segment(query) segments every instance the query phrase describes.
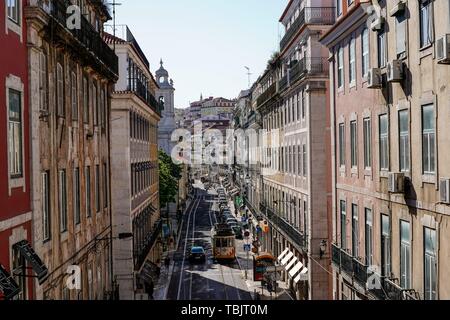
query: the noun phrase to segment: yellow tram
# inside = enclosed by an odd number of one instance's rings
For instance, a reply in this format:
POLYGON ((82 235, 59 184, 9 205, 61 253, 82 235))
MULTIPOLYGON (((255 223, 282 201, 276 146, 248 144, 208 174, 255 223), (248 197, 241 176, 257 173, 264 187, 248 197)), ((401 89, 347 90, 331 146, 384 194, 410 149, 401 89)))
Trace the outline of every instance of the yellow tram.
POLYGON ((226 224, 218 224, 212 229, 212 233, 213 255, 215 260, 223 260, 234 261, 236 258, 236 250, 235 235, 232 229, 226 224))

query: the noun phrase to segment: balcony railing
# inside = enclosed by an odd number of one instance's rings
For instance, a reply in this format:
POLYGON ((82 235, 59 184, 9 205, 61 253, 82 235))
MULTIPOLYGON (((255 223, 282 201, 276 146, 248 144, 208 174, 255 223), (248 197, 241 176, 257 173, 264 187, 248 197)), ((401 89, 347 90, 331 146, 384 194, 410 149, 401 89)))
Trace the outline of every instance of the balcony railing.
POLYGON ((287 75, 285 75, 279 82, 279 91, 281 92, 285 90, 288 86, 288 84, 289 80, 287 75))
POLYGON ((128 89, 133 92, 144 100, 156 113, 160 114, 163 108, 163 106, 158 102, 150 91, 149 91, 147 86, 139 79, 130 79, 130 84, 128 89))
MULTIPOLYGON (((332 244, 332 262, 341 272, 345 272, 348 276, 352 278, 365 288, 369 278, 369 268, 363 263, 335 244, 332 244)), ((419 300, 419 297, 415 290, 404 290, 393 280, 387 279, 389 278, 378 276, 380 287, 368 291, 374 298, 382 300, 419 300)))
POLYGON ((162 220, 158 220, 155 224, 153 229, 152 232, 148 233, 145 238, 145 243, 143 244, 143 248, 140 252, 136 252, 136 260, 135 262, 137 267, 141 266, 145 261, 149 253, 162 233, 162 220))
POLYGON ((288 222, 277 214, 271 209, 267 207, 263 204, 260 204, 261 213, 280 231, 284 233, 300 248, 306 251, 307 250, 306 239, 305 235, 298 230, 288 222))
POLYGON ((304 25, 308 24, 325 25, 329 25, 334 24, 335 20, 335 7, 304 7, 300 12, 299 16, 290 27, 286 32, 280 43, 281 50, 284 50, 289 43, 297 33, 304 25))
POLYGON ((43 10, 53 19, 51 25, 54 30, 54 34, 58 35, 58 30, 64 29, 71 34, 77 40, 78 44, 74 49, 81 54, 86 53, 91 55, 91 57, 84 59, 89 63, 95 63, 97 58, 103 65, 102 67, 110 70, 114 75, 118 76, 118 58, 115 53, 102 39, 100 31, 95 30, 91 23, 82 14, 80 28, 69 29, 67 25, 67 19, 69 16, 67 13, 67 8, 73 4, 66 0, 55 0, 51 1, 37 0, 31 0, 29 3, 30 6, 38 6, 43 10))
POLYGON ((258 108, 264 104, 266 102, 276 95, 277 91, 277 85, 275 81, 272 85, 257 98, 257 104, 258 108))

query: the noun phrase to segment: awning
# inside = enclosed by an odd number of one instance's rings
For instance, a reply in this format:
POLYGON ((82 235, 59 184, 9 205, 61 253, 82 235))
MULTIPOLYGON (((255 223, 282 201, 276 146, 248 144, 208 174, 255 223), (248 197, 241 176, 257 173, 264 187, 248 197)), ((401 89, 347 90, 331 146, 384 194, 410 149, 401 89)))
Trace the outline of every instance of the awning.
POLYGON ((289 276, 292 278, 295 277, 298 272, 303 268, 303 264, 300 262, 289 272, 289 276))
POLYGON ((294 280, 294 281, 296 284, 301 281, 308 281, 309 279, 308 273, 308 269, 304 268, 300 273, 294 280))
POLYGON ((281 261, 284 257, 289 251, 289 249, 285 249, 285 251, 283 251, 283 253, 278 257, 278 261, 281 261))
POLYGON ((148 260, 147 260, 142 268, 140 273, 139 274, 139 278, 143 281, 149 284, 156 284, 158 280, 160 272, 160 268, 155 264, 148 260))
POLYGON ((281 262, 281 263, 283 266, 287 264, 292 258, 295 255, 291 252, 289 252, 281 262))
POLYGON ((230 191, 230 195, 233 196, 233 197, 238 195, 239 194, 239 190, 238 189, 234 189, 230 191))
POLYGON ((36 274, 39 284, 43 284, 48 277, 48 269, 26 239, 14 245, 14 249, 18 250, 24 258, 31 266, 33 270, 36 274))
POLYGON ((0 292, 5 296, 6 300, 12 299, 15 296, 19 294, 21 290, 16 282, 1 264, 0 265, 0 292))
POLYGON ((294 265, 298 260, 296 257, 294 257, 285 268, 286 271, 289 271, 294 265))

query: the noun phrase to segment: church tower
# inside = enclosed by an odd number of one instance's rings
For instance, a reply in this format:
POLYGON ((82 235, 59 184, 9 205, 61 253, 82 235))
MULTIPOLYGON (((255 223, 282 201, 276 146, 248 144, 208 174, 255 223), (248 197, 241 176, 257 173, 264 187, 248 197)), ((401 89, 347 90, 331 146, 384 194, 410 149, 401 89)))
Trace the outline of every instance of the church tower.
POLYGON ((169 79, 169 75, 168 71, 164 69, 162 58, 160 62, 160 67, 155 73, 159 88, 156 91, 156 98, 163 104, 162 118, 159 124, 158 135, 158 140, 159 148, 163 150, 170 156, 173 148, 177 142, 171 142, 171 138, 172 134, 176 129, 176 125, 174 107, 174 94, 175 90, 173 84, 173 80, 169 79))

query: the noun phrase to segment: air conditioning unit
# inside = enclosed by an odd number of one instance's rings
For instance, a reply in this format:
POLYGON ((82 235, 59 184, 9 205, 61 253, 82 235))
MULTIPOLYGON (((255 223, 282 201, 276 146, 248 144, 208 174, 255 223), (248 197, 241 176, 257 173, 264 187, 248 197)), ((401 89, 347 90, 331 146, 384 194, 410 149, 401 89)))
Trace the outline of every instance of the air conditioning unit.
POLYGON ((389 173, 388 178, 388 191, 391 193, 403 193, 404 191, 404 187, 405 177, 404 173, 389 173))
POLYGON ((446 35, 441 37, 437 39, 436 44, 436 56, 438 63, 443 64, 450 64, 450 34, 446 34, 446 35))
POLYGON ((403 0, 399 0, 397 4, 392 8, 390 12, 390 16, 395 16, 404 12, 406 8, 406 4, 403 0))
POLYGON ((387 65, 387 78, 388 82, 399 82, 403 79, 404 75, 403 70, 403 64, 401 60, 392 60, 394 61, 390 61, 387 65))
POLYGON ((385 22, 385 18, 381 16, 380 16, 372 22, 371 27, 372 31, 381 31, 383 29, 385 22))
POLYGON ((379 68, 373 68, 368 70, 368 75, 367 79, 368 83, 368 88, 381 88, 382 86, 382 78, 381 69, 379 68))
POLYGON ((441 203, 450 204, 450 179, 440 179, 440 201, 441 203))

